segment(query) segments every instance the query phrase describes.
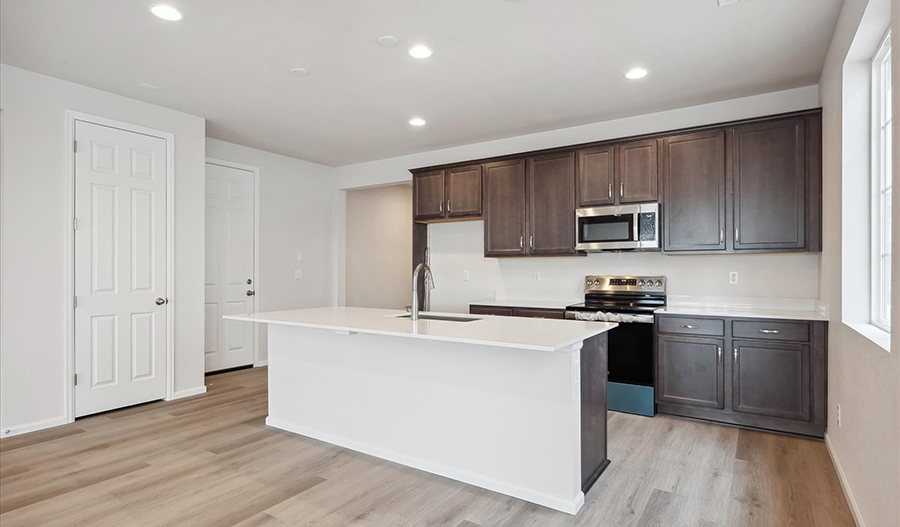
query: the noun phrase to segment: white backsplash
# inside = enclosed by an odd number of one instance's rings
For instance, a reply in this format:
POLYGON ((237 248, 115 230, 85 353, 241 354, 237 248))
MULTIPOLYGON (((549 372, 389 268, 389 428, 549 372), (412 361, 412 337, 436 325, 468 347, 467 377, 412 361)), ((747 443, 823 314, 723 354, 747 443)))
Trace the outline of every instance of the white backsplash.
POLYGON ((596 253, 578 257, 488 258, 483 257, 483 221, 472 221, 429 225, 429 240, 431 264, 436 287, 432 292, 431 308, 436 311, 465 312, 469 302, 504 298, 571 301, 576 302, 583 298, 583 280, 586 275, 663 275, 667 277, 667 292, 671 302, 735 304, 774 309, 815 309, 818 295, 820 257, 818 253, 726 255, 667 255, 657 252, 596 253), (739 271, 739 283, 733 286, 728 283, 728 271, 739 271), (463 270, 469 271, 469 281, 463 281, 463 270), (540 272, 540 282, 534 280, 534 272, 540 272))

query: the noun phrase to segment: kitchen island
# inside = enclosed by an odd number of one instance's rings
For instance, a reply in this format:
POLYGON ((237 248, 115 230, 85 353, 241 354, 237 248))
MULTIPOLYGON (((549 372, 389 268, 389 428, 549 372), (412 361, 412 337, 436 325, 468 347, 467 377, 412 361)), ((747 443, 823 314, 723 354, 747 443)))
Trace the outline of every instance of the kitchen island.
POLYGON ((398 311, 366 308, 330 307, 229 316, 224 319, 268 323, 268 364, 269 402, 268 425, 573 514, 584 504, 584 494, 609 464, 606 451, 606 415, 607 331, 617 326, 612 323, 486 316, 446 315, 450 320, 426 319, 437 314, 424 312, 416 322, 398 311))

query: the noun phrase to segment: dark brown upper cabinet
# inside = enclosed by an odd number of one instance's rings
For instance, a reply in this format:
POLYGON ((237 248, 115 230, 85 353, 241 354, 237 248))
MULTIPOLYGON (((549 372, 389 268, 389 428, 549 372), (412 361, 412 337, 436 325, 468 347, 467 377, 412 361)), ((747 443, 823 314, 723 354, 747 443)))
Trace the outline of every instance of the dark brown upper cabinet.
POLYGON ((578 151, 576 158, 576 182, 578 207, 586 207, 647 202, 654 202, 658 200, 659 139, 651 139, 593 148, 578 151))
POLYGON ((663 140, 663 174, 664 184, 663 217, 663 250, 668 252, 724 250, 726 246, 726 185, 725 162, 725 132, 720 130, 668 137, 663 140))
POLYGON ((472 166, 454 168, 445 171, 447 204, 446 202, 447 217, 454 218, 473 216, 482 216, 482 166, 477 164, 472 166))
POLYGON ((486 163, 483 168, 484 255, 489 257, 504 256, 521 256, 527 254, 525 242, 526 230, 526 164, 524 159, 486 163))
POLYGON ((414 220, 419 221, 434 221, 472 217, 480 217, 482 213, 482 164, 449 169, 420 172, 413 175, 414 197, 414 220))
POLYGON ((427 220, 444 218, 444 210, 443 206, 444 196, 444 170, 436 170, 425 172, 417 173, 413 175, 413 192, 414 220, 427 220))
POLYGON ((629 203, 653 202, 658 200, 658 139, 652 139, 621 144, 616 146, 616 176, 618 188, 618 203, 624 204, 629 203))
POLYGON ((615 181, 614 146, 604 146, 596 148, 581 150, 576 153, 576 190, 578 207, 590 207, 614 204, 616 200, 614 191, 615 181))
POLYGON ((807 179, 806 130, 804 118, 754 124, 734 128, 732 144, 733 148, 733 247, 736 251, 751 249, 801 249, 806 247, 807 196, 806 183, 807 179))
POLYGON ((575 163, 575 155, 571 152, 528 158, 526 162, 527 173, 526 182, 527 224, 527 253, 531 255, 564 255, 575 254, 574 212, 575 208, 575 190, 574 185, 575 163))

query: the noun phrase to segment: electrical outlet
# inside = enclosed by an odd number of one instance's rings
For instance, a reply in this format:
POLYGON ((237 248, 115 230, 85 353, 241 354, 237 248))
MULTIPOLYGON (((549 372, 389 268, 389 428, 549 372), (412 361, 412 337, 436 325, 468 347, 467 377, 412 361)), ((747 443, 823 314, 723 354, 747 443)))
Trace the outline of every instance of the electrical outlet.
POLYGON ((303 260, 303 253, 301 252, 297 252, 297 262, 302 262, 303 260))
POLYGON ((838 403, 837 408, 837 423, 838 427, 842 427, 842 420, 841 407, 838 403))
POLYGON ((301 269, 295 269, 294 274, 295 279, 302 279, 303 277, 303 270, 301 269))
POLYGON ((541 280, 541 275, 540 271, 535 271, 533 274, 533 278, 535 282, 540 282, 541 280))
POLYGON ((738 283, 738 272, 736 271, 730 271, 729 274, 729 284, 733 285, 737 285, 738 283))
POLYGON ((469 281, 470 276, 468 270, 463 270, 462 273, 462 280, 465 281, 469 281))

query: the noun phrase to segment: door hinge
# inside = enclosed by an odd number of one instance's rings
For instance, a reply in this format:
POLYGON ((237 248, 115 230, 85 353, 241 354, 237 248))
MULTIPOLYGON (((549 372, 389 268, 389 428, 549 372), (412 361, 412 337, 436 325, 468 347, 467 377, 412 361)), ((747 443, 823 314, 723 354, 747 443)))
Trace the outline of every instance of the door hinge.
POLYGON ((77 386, 78 382, 78 373, 74 374, 74 385, 77 386))
POLYGON ((74 141, 73 142, 73 152, 77 153, 77 140, 76 140, 74 141))
POLYGON ((73 296, 73 307, 77 307, 77 296, 73 296))
POLYGON ((77 230, 77 218, 73 218, 73 230, 77 230))

